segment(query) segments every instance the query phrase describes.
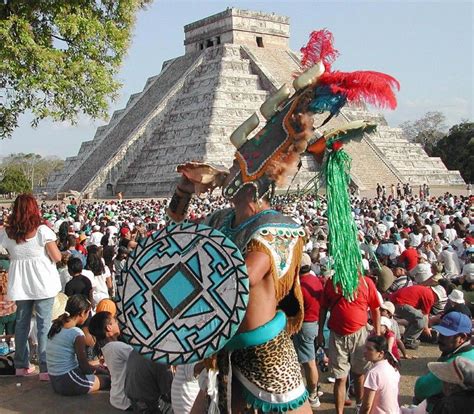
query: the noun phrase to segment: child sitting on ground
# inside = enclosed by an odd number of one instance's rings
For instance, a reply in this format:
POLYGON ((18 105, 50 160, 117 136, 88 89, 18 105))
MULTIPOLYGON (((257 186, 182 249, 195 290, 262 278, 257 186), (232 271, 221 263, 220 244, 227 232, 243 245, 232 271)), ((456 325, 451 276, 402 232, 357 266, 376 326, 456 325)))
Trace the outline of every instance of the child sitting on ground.
POLYGON ((102 351, 105 362, 111 372, 112 382, 110 396, 110 402, 115 407, 123 410, 132 409, 134 413, 166 413, 171 412, 170 394, 171 390, 172 375, 167 366, 155 363, 147 359, 132 349, 132 347, 117 340, 120 332, 117 322, 110 312, 98 312, 91 320, 89 327, 91 334, 95 336, 98 344, 102 351))
POLYGON ((71 257, 67 264, 68 271, 72 279, 67 282, 65 286, 64 291, 67 296, 72 296, 76 294, 81 294, 87 297, 92 304, 92 286, 91 282, 88 277, 82 275, 83 268, 82 259, 75 257, 71 257))
POLYGON ((90 302, 84 295, 73 295, 68 299, 64 313, 54 320, 50 329, 46 349, 46 355, 49 377, 53 389, 56 393, 67 396, 80 395, 103 389, 108 389, 110 385, 110 379, 106 370, 89 364, 86 354, 86 346, 83 332, 78 326, 82 325, 87 319, 92 306, 90 302))
POLYGON ((105 362, 111 374, 111 379, 110 402, 113 407, 123 410, 127 410, 131 407, 131 403, 125 394, 124 390, 126 373, 126 366, 129 355, 133 349, 131 346, 117 340, 120 334, 120 330, 116 318, 109 312, 105 311, 101 311, 96 313, 92 318, 89 325, 89 331, 96 339, 98 347, 101 349, 105 362))
POLYGON ((394 334, 392 326, 392 322, 388 317, 382 316, 380 321, 381 331, 381 335, 384 336, 387 341, 389 352, 395 357, 397 361, 400 361, 400 354, 397 345, 395 332, 394 334))
POLYGON ((397 321, 394 317, 395 310, 395 306, 392 302, 388 301, 384 301, 380 308, 381 316, 387 317, 390 321, 392 325, 391 328, 395 335, 396 344, 398 349, 401 354, 401 358, 408 359, 415 359, 418 357, 414 356, 408 355, 405 347, 402 340, 399 326, 397 321))

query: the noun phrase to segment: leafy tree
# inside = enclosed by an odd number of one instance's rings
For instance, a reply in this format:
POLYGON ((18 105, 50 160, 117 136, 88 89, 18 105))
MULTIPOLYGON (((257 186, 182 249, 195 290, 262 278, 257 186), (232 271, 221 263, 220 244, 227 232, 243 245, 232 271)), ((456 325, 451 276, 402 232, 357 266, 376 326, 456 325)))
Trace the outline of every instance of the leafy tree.
POLYGON ((433 149, 437 142, 446 135, 445 115, 438 111, 431 111, 433 112, 428 112, 420 119, 413 121, 407 121, 399 125, 399 126, 403 131, 408 140, 416 143, 420 143, 428 154, 432 156, 433 149))
POLYGON ((109 98, 113 98, 120 85, 114 78, 126 52, 130 39, 136 12, 151 0, 75 0, 61 1, 39 0, 1 0, 0 5, 0 96, 4 104, 0 106, 0 138, 9 137, 17 126, 19 115, 30 109, 34 116, 31 126, 36 126, 40 120, 49 117, 58 121, 67 120, 74 123, 78 114, 82 112, 94 118, 105 117, 109 98))
POLYGON ((40 155, 32 153, 16 153, 5 157, 0 165, 0 167, 14 167, 22 172, 22 173, 28 180, 32 188, 46 185, 48 178, 52 172, 62 169, 65 162, 57 157, 46 157, 44 158, 40 155))
POLYGON ((455 169, 459 170, 464 180, 469 183, 474 183, 474 122, 464 122, 450 128, 448 135, 437 143, 434 149, 433 155, 441 157, 448 169, 455 169))
POLYGON ((18 167, 14 166, 9 166, 4 168, 2 173, 3 177, 0 181, 0 194, 7 194, 29 192, 32 190, 30 181, 18 167))

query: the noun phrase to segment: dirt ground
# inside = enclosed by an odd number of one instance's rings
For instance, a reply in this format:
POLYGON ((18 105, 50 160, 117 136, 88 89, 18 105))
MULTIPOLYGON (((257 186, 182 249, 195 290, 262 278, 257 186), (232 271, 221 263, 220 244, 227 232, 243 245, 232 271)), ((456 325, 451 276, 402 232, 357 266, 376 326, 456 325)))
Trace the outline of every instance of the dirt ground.
MULTIPOLYGON (((40 383, 37 376, 29 378, 0 377, 0 414, 7 414, 83 414, 98 414, 121 413, 109 405, 109 392, 100 392, 90 395, 75 397, 63 397, 53 393, 51 386, 47 383, 40 383)), ((399 399, 400 404, 411 404, 414 384, 417 377, 427 372, 427 362, 433 361, 439 356, 439 351, 436 345, 430 345, 422 344, 417 351, 409 351, 411 355, 417 355, 419 359, 402 361, 400 390, 399 399)), ((315 412, 320 413, 334 413, 334 407, 332 395, 332 385, 327 382, 327 374, 322 374, 321 383, 324 394, 321 398, 322 406, 315 412)), ((348 413, 355 412, 355 403, 351 406, 344 410, 348 413)))
MULTIPOLYGON (((427 363, 435 360, 439 357, 440 353, 437 345, 427 344, 422 343, 416 351, 407 350, 407 354, 418 357, 416 359, 406 360, 402 360, 399 399, 400 405, 411 404, 412 402, 414 386, 416 379, 420 376, 428 373, 427 363)), ((329 384, 327 381, 328 374, 322 374, 321 379, 322 390, 324 394, 320 399, 321 403, 321 407, 315 411, 318 413, 334 413, 333 392, 333 384, 329 384)), ((352 407, 348 407, 345 411, 349 413, 355 412, 355 403, 353 399, 352 407)))

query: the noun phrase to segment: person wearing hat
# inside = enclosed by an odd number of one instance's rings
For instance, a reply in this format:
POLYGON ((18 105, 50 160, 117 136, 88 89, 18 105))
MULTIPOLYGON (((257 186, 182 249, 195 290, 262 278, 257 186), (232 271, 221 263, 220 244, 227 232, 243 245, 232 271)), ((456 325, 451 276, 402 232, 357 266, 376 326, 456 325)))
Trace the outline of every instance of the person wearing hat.
POLYGON ((444 247, 442 251, 438 256, 438 262, 444 264, 444 272, 447 278, 452 279, 457 278, 461 273, 461 265, 458 257, 452 246, 448 245, 449 246, 444 247))
POLYGON ((101 227, 97 224, 93 226, 91 235, 90 236, 87 246, 96 245, 94 246, 100 247, 101 245, 101 241, 104 235, 101 231, 101 227))
POLYGON ((303 324, 299 332, 293 336, 293 341, 298 358, 299 363, 303 365, 309 397, 309 401, 311 408, 316 408, 320 406, 318 391, 317 392, 319 376, 317 367, 314 342, 318 331, 318 322, 319 318, 320 302, 323 290, 323 285, 320 279, 311 273, 311 257, 307 254, 303 252, 300 271, 300 283, 303 295, 304 311, 304 317, 303 324))
POLYGON ((469 308, 465 303, 464 295, 463 291, 458 289, 454 289, 448 297, 448 302, 446 306, 446 313, 450 311, 455 311, 460 312, 466 314, 470 318, 472 318, 472 314, 469 308))
MULTIPOLYGON (((462 313, 453 311, 443 316, 439 324, 432 327, 438 332, 438 346, 441 352, 440 358, 438 358, 438 362, 451 362, 457 357, 461 356, 474 362, 474 348, 471 344, 472 321, 468 316, 462 313)), ((442 396, 442 392, 443 388, 442 381, 431 372, 418 378, 415 384, 414 395, 414 402, 419 403, 427 398, 428 401, 428 412, 432 413, 434 405, 442 396)))
POLYGON ((404 287, 412 286, 413 282, 411 278, 407 275, 406 269, 402 267, 396 267, 391 270, 393 274, 394 278, 393 282, 390 286, 386 291, 387 295, 395 292, 401 288, 404 287))
POLYGON ((0 335, 13 335, 15 330, 16 312, 16 306, 15 301, 10 300, 7 295, 8 275, 8 271, 10 263, 8 259, 0 259, 0 335))
POLYGON ((395 306, 392 302, 388 301, 384 301, 380 307, 381 317, 386 317, 391 321, 392 329, 395 335, 396 345, 400 353, 401 358, 406 359, 416 359, 416 356, 412 356, 406 353, 406 349, 403 342, 401 337, 400 328, 398 322, 394 317, 395 311, 395 306))
MULTIPOLYGON (((435 315, 443 313, 447 303, 448 297, 445 288, 438 283, 443 277, 437 273, 432 272, 436 266, 428 263, 420 263, 414 270, 414 279, 416 284, 430 287, 434 293, 435 301, 431 308, 430 314, 435 315)), ((428 342, 431 342, 431 338, 432 337, 428 338, 428 342)), ((422 339, 426 339, 423 335, 422 339)))
POLYGON ((468 359, 462 357, 458 357, 450 362, 432 362, 428 363, 428 370, 443 382, 443 391, 444 397, 436 403, 433 409, 433 414, 472 414, 474 405, 474 362, 468 359))
POLYGON ((76 250, 78 251, 85 256, 87 255, 87 250, 85 246, 87 239, 87 237, 85 233, 80 233, 76 241, 76 250))

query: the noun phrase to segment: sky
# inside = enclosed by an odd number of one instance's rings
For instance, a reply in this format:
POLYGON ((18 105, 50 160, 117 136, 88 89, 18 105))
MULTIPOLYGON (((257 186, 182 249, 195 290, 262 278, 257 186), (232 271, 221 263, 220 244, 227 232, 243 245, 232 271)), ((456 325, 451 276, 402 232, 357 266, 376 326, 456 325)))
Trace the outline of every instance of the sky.
MULTIPOLYGON (((420 119, 427 111, 440 111, 445 114, 447 127, 467 119, 474 122, 474 46, 474 4, 470 1, 404 1, 376 0, 372 1, 342 0, 325 1, 307 0, 224 1, 220 0, 156 0, 138 15, 131 44, 118 76, 122 85, 117 100, 111 103, 109 114, 124 107, 130 95, 142 90, 148 78, 160 73, 163 61, 184 55, 184 25, 220 12, 229 7, 279 14, 290 17, 290 48, 296 52, 306 44, 311 31, 327 27, 333 34, 340 56, 332 68, 346 71, 361 70, 374 70, 388 73, 398 79, 401 85, 396 111, 383 111, 390 126, 397 126, 403 121, 420 119)), ((11 139, 0 141, 0 156, 20 152, 33 152, 46 156, 64 157, 77 155, 81 142, 92 139, 98 126, 106 124, 108 120, 94 120, 81 116, 76 125, 45 120, 36 128, 30 127, 31 116, 26 114, 20 118, 20 122, 11 139)))

